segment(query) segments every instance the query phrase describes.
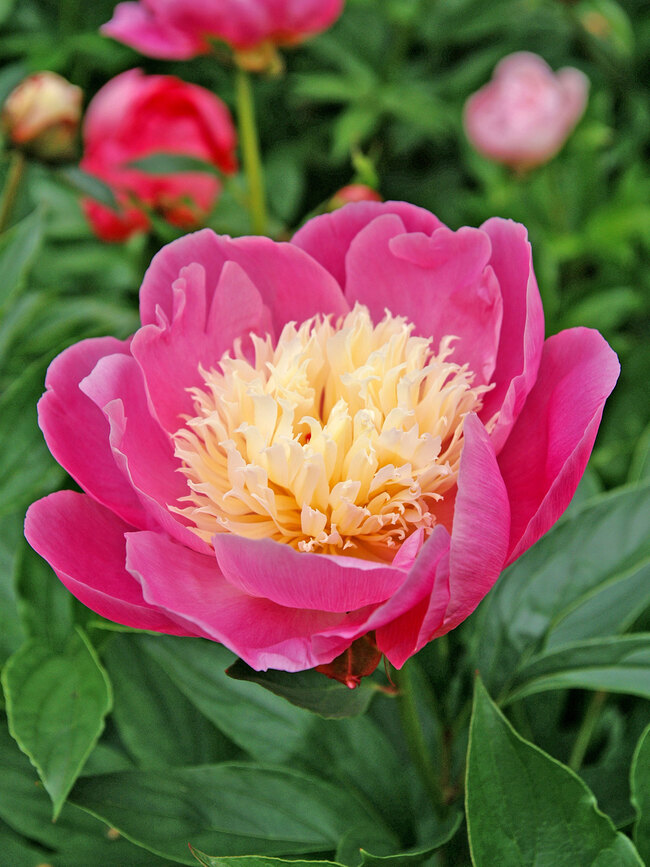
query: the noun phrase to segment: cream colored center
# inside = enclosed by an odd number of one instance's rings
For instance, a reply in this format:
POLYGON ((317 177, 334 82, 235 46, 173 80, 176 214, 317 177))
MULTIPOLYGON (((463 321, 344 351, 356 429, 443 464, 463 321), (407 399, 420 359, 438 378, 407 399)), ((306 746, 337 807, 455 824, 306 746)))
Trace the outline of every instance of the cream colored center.
POLYGON ((252 336, 255 359, 250 364, 237 345, 233 355, 224 354, 217 370, 201 371, 206 386, 190 390, 196 414, 172 437, 189 489, 183 506, 172 509, 188 518, 197 534, 209 543, 215 533, 230 532, 251 538, 271 538, 303 551, 349 554, 371 559, 392 560, 397 546, 419 527, 428 535, 436 522, 435 505, 455 486, 463 443, 463 417, 481 408, 481 397, 490 386, 472 386, 474 375, 467 367, 448 362, 454 337, 444 337, 435 355, 429 339, 412 336, 413 325, 387 312, 380 324, 373 325, 367 308, 360 305, 334 325, 329 317, 286 324, 275 347, 270 340, 252 336))

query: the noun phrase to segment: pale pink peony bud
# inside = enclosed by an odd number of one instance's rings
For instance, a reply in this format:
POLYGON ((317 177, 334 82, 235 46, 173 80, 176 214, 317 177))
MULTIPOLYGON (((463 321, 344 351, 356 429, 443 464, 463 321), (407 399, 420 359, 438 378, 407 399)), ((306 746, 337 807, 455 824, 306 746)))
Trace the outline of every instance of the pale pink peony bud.
POLYGON ((506 57, 497 65, 491 81, 468 99, 464 111, 464 126, 470 142, 482 155, 520 170, 530 168, 547 162, 558 152, 584 112, 588 96, 589 80, 579 69, 567 67, 554 73, 541 57, 527 52, 519 52, 506 57))
POLYGON ((50 72, 40 72, 27 77, 11 92, 4 105, 2 113, 2 125, 7 136, 12 145, 42 160, 53 161, 68 159, 74 155, 75 145, 80 120, 83 94, 82 90, 57 74, 50 72))

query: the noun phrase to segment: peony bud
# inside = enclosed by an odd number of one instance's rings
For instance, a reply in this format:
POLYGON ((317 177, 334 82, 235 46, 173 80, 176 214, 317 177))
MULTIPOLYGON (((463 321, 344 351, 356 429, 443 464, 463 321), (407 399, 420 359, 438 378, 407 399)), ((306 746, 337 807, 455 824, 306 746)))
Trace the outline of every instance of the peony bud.
POLYGON ((356 183, 344 186, 330 199, 327 206, 327 210, 331 212, 347 204, 351 203, 371 201, 378 202, 382 202, 384 198, 375 190, 365 184, 356 183))
POLYGON ((27 77, 9 94, 2 111, 2 126, 9 140, 13 146, 39 159, 46 161, 66 160, 74 156, 75 145, 81 114, 83 91, 78 87, 71 84, 61 76, 51 72, 40 72, 27 77))

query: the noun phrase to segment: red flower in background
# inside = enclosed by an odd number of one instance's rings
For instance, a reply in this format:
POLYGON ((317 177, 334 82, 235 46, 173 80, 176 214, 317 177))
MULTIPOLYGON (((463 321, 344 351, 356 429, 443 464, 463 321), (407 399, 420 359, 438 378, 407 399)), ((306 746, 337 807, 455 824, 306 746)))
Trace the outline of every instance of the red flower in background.
POLYGON ((344 0, 248 0, 236 2, 225 2, 221 0, 141 0, 117 4, 113 18, 102 29, 104 33, 131 46, 145 55, 169 59, 185 59, 210 51, 210 40, 222 40, 237 50, 255 49, 265 43, 277 45, 293 44, 329 27, 341 13, 344 0))
POLYGON ((149 226, 146 210, 150 208, 175 225, 190 228, 200 225, 213 206, 220 189, 219 179, 203 172, 156 175, 128 166, 132 161, 155 154, 180 154, 196 157, 211 163, 225 173, 232 173, 237 167, 235 152, 237 137, 228 108, 220 99, 205 89, 172 76, 147 75, 134 68, 109 81, 96 95, 89 105, 83 127, 84 153, 80 166, 87 172, 101 179, 112 188, 121 207, 119 213, 93 200, 85 200, 84 209, 93 229, 100 238, 110 241, 120 241, 149 226))

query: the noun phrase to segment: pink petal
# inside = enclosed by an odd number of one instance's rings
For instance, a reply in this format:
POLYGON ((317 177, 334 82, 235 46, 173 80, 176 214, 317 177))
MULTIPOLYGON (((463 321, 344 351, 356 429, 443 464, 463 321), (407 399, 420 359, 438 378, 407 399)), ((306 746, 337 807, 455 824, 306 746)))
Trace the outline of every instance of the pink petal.
POLYGON ((83 494, 70 491, 59 491, 32 504, 27 513, 25 524, 25 534, 29 543, 52 567, 65 586, 85 605, 107 619, 132 627, 179 635, 195 634, 181 627, 162 612, 144 601, 139 584, 125 571, 125 533, 134 529, 112 513, 83 494))
POLYGON ((181 507, 180 498, 186 495, 188 490, 184 476, 178 471, 179 461, 174 457, 172 442, 149 412, 141 370, 133 358, 115 355, 103 358, 81 385, 83 390, 103 411, 110 426, 110 443, 116 460, 138 495, 150 518, 149 525, 162 527, 174 538, 198 551, 210 551, 209 546, 187 527, 185 519, 170 512, 168 506, 175 505, 181 507))
POLYGON ((492 378, 496 387, 484 396, 484 405, 480 417, 486 423, 498 410, 499 418, 491 436, 495 450, 498 454, 509 434, 536 379, 544 338, 544 318, 541 299, 533 269, 531 248, 525 227, 510 220, 492 218, 480 227, 490 237, 492 244, 490 263, 496 275, 503 299, 503 317, 496 368, 492 378))
POLYGON ((392 596, 408 577, 406 571, 382 564, 352 557, 299 552, 287 545, 269 539, 253 540, 232 534, 222 533, 212 537, 218 564, 223 574, 230 583, 252 596, 266 598, 283 606, 332 612, 347 612, 384 601, 392 596))
POLYGON ((545 343, 537 381, 513 430, 499 457, 499 464, 508 492, 512 513, 508 563, 517 558, 554 524, 570 502, 589 458, 600 421, 605 401, 615 385, 620 369, 616 355, 598 332, 583 328, 573 328, 551 337, 545 343))
POLYGON ((109 428, 102 412, 79 388, 80 381, 90 373, 101 358, 114 353, 128 354, 128 343, 107 337, 83 340, 62 352, 49 366, 45 382, 47 390, 38 404, 39 422, 49 448, 55 458, 79 484, 95 499, 134 526, 143 527, 147 525, 145 512, 126 478, 116 464, 108 440, 109 428))
POLYGON ((506 487, 502 478, 490 438, 475 414, 470 414, 464 420, 464 444, 461 458, 451 540, 449 568, 450 598, 442 628, 436 631, 436 635, 444 634, 468 617, 491 588, 504 567, 508 546, 510 527, 510 509, 506 487))
POLYGON ((179 29, 151 13, 144 2, 123 2, 116 6, 112 19, 101 28, 101 32, 136 49, 143 54, 153 57, 174 60, 188 59, 208 50, 208 44, 196 33, 179 29))
POLYGON ((375 322, 382 319, 386 308, 414 323, 419 334, 432 337, 435 350, 443 336, 454 335, 460 339, 454 344, 453 361, 467 363, 479 382, 489 382, 495 365, 501 325, 502 305, 498 282, 488 264, 491 251, 490 238, 479 229, 463 228, 456 232, 440 226, 431 236, 420 233, 405 234, 402 221, 395 215, 387 214, 376 219, 360 232, 351 243, 346 260, 347 278, 346 295, 351 304, 357 301, 368 307, 375 322))
POLYGON ((127 568, 140 583, 147 602, 168 610, 201 633, 225 645, 256 669, 274 668, 289 671, 305 670, 330 661, 351 643, 349 639, 321 634, 316 648, 314 638, 321 633, 336 632, 338 625, 351 621, 344 615, 282 607, 266 599, 250 597, 224 579, 214 558, 202 555, 174 542, 165 535, 148 532, 127 535, 127 568))
POLYGON ((277 334, 287 321, 301 322, 319 313, 339 315, 348 312, 348 307, 335 280, 316 261, 291 244, 275 242, 265 237, 245 237, 234 239, 217 235, 208 228, 179 239, 164 247, 154 258, 145 276, 140 295, 142 324, 158 323, 157 306, 172 322, 173 312, 172 285, 178 277, 182 268, 194 262, 200 262, 206 270, 206 284, 207 300, 210 305, 225 262, 235 261, 243 270, 259 292, 264 303, 270 311, 274 329, 277 334))
POLYGON ((308 221, 294 236, 291 242, 308 253, 332 274, 344 290, 346 285, 346 272, 345 263, 348 250, 355 236, 373 220, 384 214, 393 214, 401 219, 404 227, 402 231, 413 232, 422 232, 428 235, 443 225, 433 214, 426 210, 407 203, 390 201, 385 203, 363 202, 351 204, 339 209, 333 213, 319 216, 308 221))
POLYGON ((191 387, 204 385, 204 379, 199 370, 199 365, 208 370, 216 367, 224 352, 230 349, 236 339, 247 335, 252 331, 263 333, 269 330, 270 318, 259 293, 240 266, 231 261, 225 263, 208 311, 204 267, 196 263, 183 267, 173 285, 173 312, 171 322, 163 315, 159 325, 146 325, 134 335, 131 350, 143 372, 150 403, 156 417, 166 431, 173 433, 183 425, 183 415, 194 416, 193 401, 188 391, 191 387))

